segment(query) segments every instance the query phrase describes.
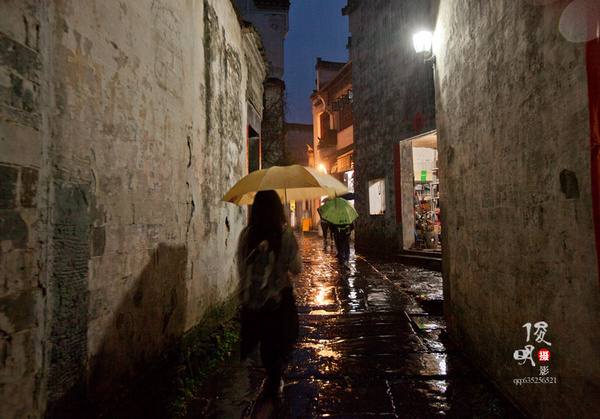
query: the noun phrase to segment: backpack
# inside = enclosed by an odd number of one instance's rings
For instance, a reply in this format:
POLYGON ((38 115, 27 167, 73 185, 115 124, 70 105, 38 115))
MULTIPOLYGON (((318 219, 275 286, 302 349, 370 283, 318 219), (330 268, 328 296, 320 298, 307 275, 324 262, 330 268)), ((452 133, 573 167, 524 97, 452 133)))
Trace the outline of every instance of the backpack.
POLYGON ((275 264, 276 258, 275 251, 271 249, 267 240, 263 240, 246 258, 246 264, 245 285, 242 291, 242 302, 245 307, 254 310, 264 310, 268 311, 276 308, 280 300, 279 291, 277 285, 276 268, 275 264))

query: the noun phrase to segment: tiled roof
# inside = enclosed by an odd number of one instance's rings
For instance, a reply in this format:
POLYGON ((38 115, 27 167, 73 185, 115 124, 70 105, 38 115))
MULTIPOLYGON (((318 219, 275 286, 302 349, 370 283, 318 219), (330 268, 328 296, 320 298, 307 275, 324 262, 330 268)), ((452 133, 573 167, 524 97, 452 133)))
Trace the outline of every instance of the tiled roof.
POLYGON ((319 56, 317 59, 317 65, 316 63, 315 69, 322 69, 339 70, 345 66, 347 64, 344 62, 335 62, 322 60, 319 56))

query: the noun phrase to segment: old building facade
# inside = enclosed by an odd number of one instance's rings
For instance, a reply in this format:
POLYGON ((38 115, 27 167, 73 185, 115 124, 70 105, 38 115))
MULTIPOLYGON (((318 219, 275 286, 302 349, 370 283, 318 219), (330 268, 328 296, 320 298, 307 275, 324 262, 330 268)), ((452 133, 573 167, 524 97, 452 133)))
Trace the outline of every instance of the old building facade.
POLYGON ((325 61, 318 57, 315 68, 317 72, 317 89, 311 96, 314 133, 315 168, 322 168, 352 188, 354 164, 353 100, 352 79, 352 62, 342 63, 325 61))
MULTIPOLYGON (((423 117, 422 131, 426 137, 436 132, 443 227, 444 308, 450 335, 489 378, 527 414, 533 417, 591 417, 600 409, 599 389, 600 293, 598 270, 598 210, 600 177, 598 169, 600 42, 597 37, 597 10, 590 1, 515 1, 484 3, 476 1, 432 2, 429 12, 421 8, 426 2, 407 0, 349 1, 345 11, 350 16, 354 86, 357 208, 362 215, 356 232, 357 248, 372 245, 374 237, 387 237, 386 243, 401 239, 409 226, 392 215, 399 207, 403 211, 412 203, 401 200, 375 220, 369 219, 365 201, 360 200, 370 179, 384 179, 386 202, 395 203, 391 146, 398 138, 415 136, 409 125, 418 111, 423 117), (427 63, 411 49, 412 35, 424 25, 433 31, 435 60, 427 63), (435 85, 435 115, 429 95, 435 85), (582 32, 583 36, 567 36, 564 31, 582 32)), ((400 141, 400 183, 413 176, 405 171, 406 141, 400 141)))
MULTIPOLYGON (((432 67, 424 63, 421 57, 416 56, 412 44, 412 32, 431 25, 430 2, 418 0, 393 1, 389 0, 371 2, 351 0, 342 12, 349 16, 349 24, 352 37, 351 43, 354 126, 353 130, 355 154, 354 163, 355 168, 354 185, 356 197, 356 208, 360 216, 356 223, 356 249, 363 252, 396 253, 403 248, 403 228, 412 235, 414 230, 414 218, 403 224, 402 216, 401 171, 411 167, 407 173, 412 184, 412 157, 408 156, 405 166, 400 167, 400 143, 422 133, 435 130, 435 111, 432 67)), ((412 212, 412 195, 408 204, 412 212)))
MULTIPOLYGON (((354 145, 353 112, 352 65, 351 59, 347 63, 326 61, 318 58, 315 66, 316 74, 316 89, 311 96, 313 123, 313 167, 330 174, 346 185, 351 193, 346 196, 354 205, 354 145)), ((318 226, 321 219, 316 209, 323 203, 317 200, 312 203, 311 216, 313 225, 318 226)))
POLYGON ((286 163, 295 164, 299 164, 303 166, 311 166, 311 162, 310 159, 313 154, 313 127, 311 124, 289 123, 285 123, 285 138, 286 163))
MULTIPOLYGON (((489 3, 468 0, 457 2, 439 2, 434 41, 437 115, 440 152, 441 194, 444 221, 443 266, 446 312, 450 332, 482 370, 531 417, 596 417, 600 404, 600 338, 600 293, 592 200, 598 196, 597 149, 599 110, 598 106, 599 42, 595 28, 588 42, 571 43, 561 31, 561 24, 572 11, 571 6, 581 7, 586 1, 505 2, 489 3), (552 384, 514 384, 525 377, 548 381, 552 384), (548 360, 538 358, 544 348, 551 354, 548 360)), ((573 26, 586 31, 585 14, 573 26)))
POLYGON ((86 400, 111 391, 117 382, 140 372, 200 323, 207 310, 228 300, 237 285, 234 266, 234 246, 246 219, 246 210, 219 201, 221 196, 248 170, 247 155, 248 108, 253 108, 260 119, 267 67, 256 32, 239 19, 234 2, 216 0, 103 2, 12 0, 0 2, 0 190, 0 275, 0 417, 40 417, 60 411, 68 399, 86 400))
MULTIPOLYGON (((256 138, 260 138, 260 168, 266 168, 276 165, 283 165, 285 154, 285 125, 284 114, 285 104, 284 99, 285 83, 282 79, 284 72, 284 39, 288 32, 289 22, 288 16, 290 4, 288 0, 236 0, 238 6, 243 19, 255 26, 262 35, 264 48, 269 64, 269 70, 268 77, 264 84, 264 114, 262 119, 261 130, 256 138)), ((256 134, 255 130, 252 134, 256 134)))

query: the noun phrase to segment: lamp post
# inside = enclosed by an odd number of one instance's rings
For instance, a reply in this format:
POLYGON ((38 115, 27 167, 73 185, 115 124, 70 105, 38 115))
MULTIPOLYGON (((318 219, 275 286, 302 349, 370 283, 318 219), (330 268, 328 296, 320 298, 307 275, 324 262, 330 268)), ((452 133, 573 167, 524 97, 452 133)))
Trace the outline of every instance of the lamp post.
POLYGON ((424 62, 432 61, 434 67, 435 66, 436 58, 433 52, 432 47, 432 42, 433 36, 432 32, 428 31, 421 31, 413 34, 413 43, 415 50, 418 54, 423 54, 424 62))

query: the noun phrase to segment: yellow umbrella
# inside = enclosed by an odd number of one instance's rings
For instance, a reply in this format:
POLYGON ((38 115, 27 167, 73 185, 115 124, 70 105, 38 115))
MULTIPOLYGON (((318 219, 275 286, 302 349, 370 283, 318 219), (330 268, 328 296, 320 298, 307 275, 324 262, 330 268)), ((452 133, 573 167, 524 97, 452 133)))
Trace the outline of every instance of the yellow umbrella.
POLYGON ((258 170, 248 174, 240 180, 223 196, 222 200, 239 205, 248 205, 253 203, 254 197, 258 191, 267 190, 275 190, 284 202, 309 200, 318 198, 324 195, 333 196, 349 193, 347 187, 342 183, 328 174, 319 172, 313 168, 296 165, 276 166, 266 169, 258 170))

